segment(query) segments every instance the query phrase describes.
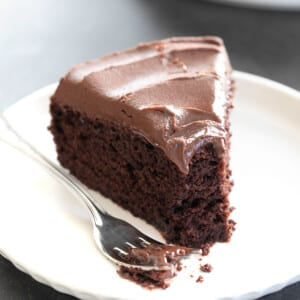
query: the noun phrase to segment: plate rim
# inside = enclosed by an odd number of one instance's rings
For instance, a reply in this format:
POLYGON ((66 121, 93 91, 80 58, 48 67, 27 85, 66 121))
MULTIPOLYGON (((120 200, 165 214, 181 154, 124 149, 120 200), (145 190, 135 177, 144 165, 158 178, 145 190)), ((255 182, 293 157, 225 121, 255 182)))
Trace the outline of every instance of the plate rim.
POLYGON ((276 1, 274 2, 268 1, 262 0, 264 1, 243 0, 244 1, 236 0, 213 0, 213 2, 214 2, 226 5, 234 5, 240 7, 246 7, 255 9, 259 9, 280 10, 289 11, 296 10, 294 9, 299 10, 300 8, 300 2, 296 3, 295 1, 290 1, 289 3, 283 2, 280 3, 276 1))

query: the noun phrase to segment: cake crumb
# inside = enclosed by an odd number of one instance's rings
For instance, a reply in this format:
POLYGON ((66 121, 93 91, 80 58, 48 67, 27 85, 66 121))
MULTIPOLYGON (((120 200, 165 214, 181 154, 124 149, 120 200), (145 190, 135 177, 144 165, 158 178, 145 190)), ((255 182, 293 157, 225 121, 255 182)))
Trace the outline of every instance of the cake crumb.
POLYGON ((206 244, 201 248, 202 252, 202 256, 207 256, 209 254, 211 246, 213 245, 210 244, 206 244))
POLYGON ((183 268, 184 267, 180 264, 178 264, 176 268, 176 269, 178 272, 182 270, 183 268))
POLYGON ((233 212, 236 208, 233 206, 232 205, 229 209, 230 212, 233 212))
POLYGON ((204 280, 203 276, 199 275, 201 276, 198 276, 198 278, 196 280, 197 283, 202 283, 204 280))
POLYGON ((205 264, 200 266, 200 270, 203 272, 208 273, 212 271, 212 266, 209 264, 205 264))

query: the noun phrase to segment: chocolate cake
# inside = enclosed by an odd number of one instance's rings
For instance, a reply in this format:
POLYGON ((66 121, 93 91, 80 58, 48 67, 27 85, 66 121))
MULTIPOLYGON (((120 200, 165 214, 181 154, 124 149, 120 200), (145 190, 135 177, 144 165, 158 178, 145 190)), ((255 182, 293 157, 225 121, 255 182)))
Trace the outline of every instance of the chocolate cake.
POLYGON ((229 116, 232 98, 231 66, 223 43, 220 38, 207 36, 205 37, 181 37, 145 43, 127 51, 119 52, 75 66, 61 80, 51 100, 50 108, 52 119, 50 129, 53 135, 60 163, 90 188, 98 191, 135 215, 145 220, 157 228, 164 236, 168 242, 190 247, 201 247, 217 242, 224 242, 229 240, 235 223, 229 219, 230 211, 228 197, 231 187, 229 164, 230 130, 229 116))

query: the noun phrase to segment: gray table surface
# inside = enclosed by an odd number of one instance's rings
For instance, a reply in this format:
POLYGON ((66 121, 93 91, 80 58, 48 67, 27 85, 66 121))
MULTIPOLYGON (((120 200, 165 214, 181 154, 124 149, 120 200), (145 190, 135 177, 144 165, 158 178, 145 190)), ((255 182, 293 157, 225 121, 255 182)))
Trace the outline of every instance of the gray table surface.
MULTIPOLYGON (((73 64, 114 51, 129 48, 140 42, 172 36, 213 34, 224 37, 234 68, 240 70, 270 78, 300 90, 300 12, 259 10, 226 6, 202 1, 148 0, 42 0, 1 0, 0 5, 0 109, 4 109, 35 90, 58 80, 73 64)), ((27 275, 14 268, 11 263, 0 256, 0 299, 58 299, 65 300, 73 297, 64 295, 36 282, 27 275)), ((300 284, 298 283, 269 296, 264 296, 264 300, 300 299, 300 284)))

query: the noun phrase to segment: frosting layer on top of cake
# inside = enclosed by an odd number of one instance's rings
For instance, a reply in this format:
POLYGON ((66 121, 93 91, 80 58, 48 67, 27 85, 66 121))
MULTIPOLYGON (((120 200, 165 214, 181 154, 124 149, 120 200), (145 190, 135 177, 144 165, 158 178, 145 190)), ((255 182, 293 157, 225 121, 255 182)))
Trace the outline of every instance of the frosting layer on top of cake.
POLYGON ((225 127, 226 105, 230 96, 230 78, 232 69, 222 40, 216 37, 207 36, 205 37, 180 37, 140 44, 135 48, 126 51, 118 52, 74 66, 62 79, 51 101, 80 112, 91 118, 110 120, 129 127, 146 138, 151 143, 161 148, 170 160, 174 162, 183 173, 188 173, 190 160, 208 138, 214 139, 221 150, 226 133, 225 127))

